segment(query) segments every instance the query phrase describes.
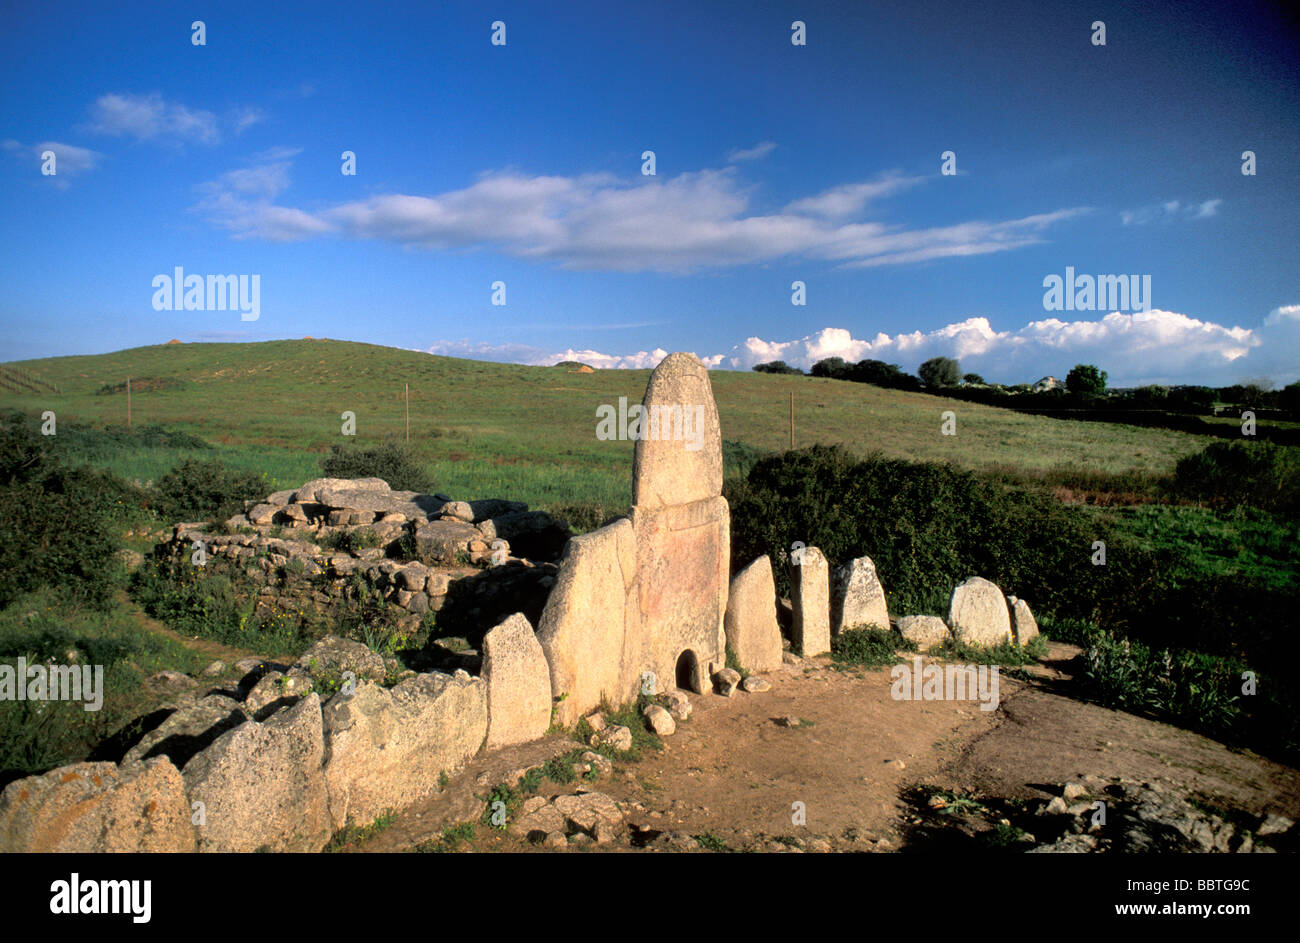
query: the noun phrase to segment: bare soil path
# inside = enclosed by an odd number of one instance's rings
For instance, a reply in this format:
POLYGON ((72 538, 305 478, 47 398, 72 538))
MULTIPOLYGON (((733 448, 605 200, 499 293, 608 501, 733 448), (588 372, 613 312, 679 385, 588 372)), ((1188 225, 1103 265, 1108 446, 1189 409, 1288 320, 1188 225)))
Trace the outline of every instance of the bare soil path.
MULTIPOLYGON (((1062 783, 1086 776, 1149 781, 1192 792, 1210 804, 1259 816, 1272 812, 1300 818, 1300 771, 1154 720, 1104 708, 1071 698, 1070 662, 1079 649, 1056 643, 1026 681, 1001 675, 999 710, 981 711, 978 701, 893 700, 889 669, 836 669, 824 657, 771 674, 772 690, 761 694, 693 696, 694 715, 665 741, 665 749, 623 765, 593 786, 624 804, 633 836, 664 831, 706 836, 719 847, 775 850, 815 840, 841 851, 906 851, 918 818, 915 797, 940 790, 977 796, 1043 800, 1059 794, 1062 783), (784 726, 787 716, 800 719, 799 726, 784 726)), ((398 817, 393 825, 356 847, 366 851, 399 851, 438 836, 443 827, 480 816, 488 789, 522 767, 538 763, 575 745, 564 737, 479 758, 444 793, 398 817)), ((461 851, 541 851, 524 840, 480 825, 461 851)), ((546 796, 575 791, 585 784, 557 785, 546 781, 539 792, 546 796)), ((632 850, 627 841, 604 850, 632 850)))

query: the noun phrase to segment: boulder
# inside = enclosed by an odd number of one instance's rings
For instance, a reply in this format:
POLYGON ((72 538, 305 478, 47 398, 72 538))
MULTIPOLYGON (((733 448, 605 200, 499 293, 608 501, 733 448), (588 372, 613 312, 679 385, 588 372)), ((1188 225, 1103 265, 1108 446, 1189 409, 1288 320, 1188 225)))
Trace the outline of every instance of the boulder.
POLYGON ((161 696, 173 696, 195 689, 199 683, 189 676, 175 670, 162 670, 149 677, 144 683, 146 690, 153 694, 161 696))
POLYGON ((1011 626, 1008 606, 1000 589, 990 581, 977 577, 971 577, 954 589, 950 604, 948 623, 954 636, 968 643, 985 646, 994 646, 1011 638, 1011 626))
POLYGON ((183 768, 190 759, 226 732, 248 721, 250 715, 235 699, 222 695, 213 694, 180 707, 167 716, 158 726, 146 733, 122 758, 123 767, 161 756, 168 757, 177 770, 183 768))
POLYGON ((0 795, 0 853, 43 852, 86 854, 110 852, 194 852, 197 847, 182 776, 165 756, 120 768, 109 762, 82 762, 11 782, 0 795))
POLYGON ((763 693, 771 690, 771 683, 765 679, 754 675, 750 675, 743 680, 740 687, 747 693, 763 693))
POLYGON ((625 819, 615 800, 607 794, 596 792, 557 796, 551 805, 564 816, 569 831, 576 830, 591 836, 599 845, 614 841, 623 829, 625 819))
POLYGON ((731 698, 741 681, 740 673, 730 668, 724 668, 715 673, 714 677, 719 695, 731 698))
POLYGON ((837 635, 846 628, 871 627, 888 630, 890 625, 884 591, 877 576, 874 564, 869 557, 862 556, 836 568, 832 582, 830 620, 832 634, 837 635))
POLYGON ((316 503, 322 508, 366 515, 352 523, 366 523, 382 516, 386 521, 389 514, 399 515, 408 520, 424 520, 438 516, 447 507, 447 503, 431 496, 410 491, 354 490, 323 488, 316 491, 316 503))
POLYGON ((780 667, 782 651, 781 636, 777 620, 775 588, 770 559, 765 555, 753 561, 732 579, 725 614, 726 643, 742 667, 751 672, 768 672, 780 667))
POLYGON ((523 614, 516 613, 485 634, 482 645, 483 659, 481 676, 487 687, 488 722, 486 744, 488 749, 531 741, 543 737, 551 724, 551 681, 548 663, 531 625, 523 614))
POLYGON ((291 671, 288 675, 275 671, 269 672, 259 679, 249 692, 243 704, 244 710, 256 718, 265 718, 277 709, 291 705, 313 687, 312 678, 305 670, 300 668, 291 671))
POLYGON ((687 693, 677 689, 671 689, 663 693, 664 699, 668 702, 667 707, 675 721, 684 721, 690 717, 693 709, 691 702, 687 693))
POLYGON ((284 505, 280 505, 269 503, 261 503, 256 505, 246 513, 251 524, 262 526, 269 525, 272 523, 274 516, 284 505))
POLYGON ((229 731, 188 762, 182 771, 189 802, 203 802, 203 823, 197 827, 199 850, 221 852, 281 851, 318 852, 327 842, 331 833, 323 767, 324 746, 321 708, 318 696, 314 692, 263 723, 249 722, 229 731))
POLYGON ((650 704, 645 707, 643 712, 650 730, 660 737, 673 735, 676 730, 676 724, 670 712, 660 705, 650 704))
POLYGON ((395 583, 402 588, 412 592, 422 592, 428 579, 429 571, 427 567, 417 562, 411 562, 395 573, 395 583))
POLYGON ((1010 606, 1010 613, 1013 636, 1019 645, 1024 646, 1039 634, 1039 629, 1036 621, 1028 604, 1022 599, 1012 596, 1007 601, 1010 606))
POLYGON ((381 681, 386 677, 386 671, 382 657, 362 643, 333 636, 326 636, 315 643, 301 655, 293 667, 305 671, 315 677, 353 672, 358 683, 363 680, 381 681))
POLYGON ((942 619, 936 616, 919 615, 901 617, 897 622, 899 631, 904 638, 917 644, 919 650, 924 651, 951 638, 948 628, 942 619))
POLYGON ((360 684, 354 694, 336 694, 324 708, 324 721, 327 750, 324 774, 329 796, 329 816, 335 830, 350 822, 366 826, 387 810, 404 808, 436 794, 442 774, 458 771, 483 746, 488 726, 487 685, 459 670, 453 675, 435 672, 418 675, 388 689, 372 683, 360 684))
POLYGON ((327 478, 314 479, 305 483, 294 492, 293 502, 298 504, 311 503, 319 503, 319 491, 337 491, 390 492, 388 483, 376 477, 353 479, 327 478))
POLYGON ((481 532, 471 524, 458 520, 450 519, 429 521, 418 526, 415 532, 416 554, 421 562, 427 564, 456 564, 465 562, 460 558, 468 555, 470 543, 481 539, 481 532))
POLYGON ((474 523, 475 519, 473 508, 468 502, 460 501, 451 501, 443 504, 438 512, 440 516, 458 520, 468 523, 474 523))
POLYGON ((802 552, 802 562, 791 561, 791 578, 793 618, 793 646, 796 653, 805 658, 828 653, 830 649, 829 592, 829 569, 827 560, 817 547, 806 547, 802 552))
POLYGON ((589 746, 604 746, 618 751, 625 752, 632 749, 633 739, 630 728, 620 725, 607 725, 598 732, 592 735, 589 746))
POLYGON ((524 802, 516 819, 509 824, 507 830, 512 834, 536 842, 542 841, 549 835, 558 833, 563 836, 568 824, 564 815, 543 797, 534 796, 524 802))

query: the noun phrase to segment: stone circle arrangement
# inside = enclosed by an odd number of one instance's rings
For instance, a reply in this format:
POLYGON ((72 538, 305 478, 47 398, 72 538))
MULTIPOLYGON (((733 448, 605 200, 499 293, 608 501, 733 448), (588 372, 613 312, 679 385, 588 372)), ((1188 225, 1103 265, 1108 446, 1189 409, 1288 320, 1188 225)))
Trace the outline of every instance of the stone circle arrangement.
MULTIPOLYGON (((815 546, 790 554, 792 631, 789 652, 780 629, 772 560, 761 556, 730 577, 730 518, 723 485, 721 433, 707 368, 691 354, 673 353, 653 371, 641 406, 661 417, 658 436, 635 441, 631 511, 595 530, 575 537, 563 521, 507 500, 463 501, 390 489, 381 479, 319 479, 273 494, 227 521, 224 534, 206 533, 204 524, 180 523, 157 553, 184 562, 201 546, 207 564, 254 580, 259 610, 310 609, 326 620, 356 608, 370 592, 401 608, 399 628, 414 633, 430 611, 478 624, 479 649, 450 670, 406 670, 359 642, 327 635, 289 666, 242 660, 242 680, 200 693, 193 678, 165 671, 150 682, 179 689, 168 715, 116 762, 81 762, 10 783, 0 795, 0 851, 183 852, 320 851, 337 831, 428 800, 479 752, 533 741, 587 718, 597 742, 632 745, 627 727, 606 727, 599 709, 634 702, 642 692, 664 696, 645 710, 645 724, 664 737, 691 713, 690 695, 758 693, 771 688, 762 675, 830 651, 832 635, 857 626, 890 627, 884 591, 869 557, 855 559, 833 570, 815 546), (699 448, 687 448, 679 423, 703 406, 704 432, 699 448), (326 676, 354 681, 322 699, 319 680, 326 676), (749 677, 727 667, 728 648, 749 677)), ((1039 632, 1028 605, 976 576, 954 589, 947 621, 927 615, 898 618, 897 631, 924 649, 952 637, 987 646, 1011 639, 1023 645, 1039 632)), ((523 817, 563 845, 566 821, 599 842, 610 841, 621 820, 598 793, 526 804, 523 817)), ((599 753, 588 753, 587 768, 609 764, 599 753)))

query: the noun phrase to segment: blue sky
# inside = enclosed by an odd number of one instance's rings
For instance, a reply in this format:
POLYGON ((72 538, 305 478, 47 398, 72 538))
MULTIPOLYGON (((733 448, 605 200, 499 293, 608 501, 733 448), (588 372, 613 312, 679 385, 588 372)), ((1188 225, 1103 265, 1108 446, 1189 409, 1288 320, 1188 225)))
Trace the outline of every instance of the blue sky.
POLYGON ((884 359, 912 370, 927 356, 950 355, 991 380, 1017 383, 1091 361, 1110 371, 1112 385, 1300 378, 1300 166, 1300 83, 1296 81, 1297 27, 1266 6, 1179 4, 760 3, 204 4, 189 9, 170 4, 8 4, 0 31, 0 230, 6 275, 0 317, 6 359, 98 352, 167 341, 332 337, 489 359, 544 363, 573 356, 603 366, 648 366, 666 351, 689 350, 722 368, 781 358, 804 367, 823 356, 884 359), (181 266, 188 275, 258 274, 262 301, 256 322, 231 311, 154 311, 152 279, 181 266), (1150 275, 1150 311, 1045 311, 1044 277, 1076 273, 1150 275), (340 173, 342 151, 356 152, 356 176, 340 173), (806 46, 791 44, 793 21, 806 23, 806 46), (642 175, 642 151, 655 151, 656 175, 642 175), (204 21, 207 45, 192 45, 193 20, 204 21), (795 280, 806 283, 806 305, 790 304, 795 280), (491 305, 494 281, 506 283, 506 305, 491 305), (41 174, 43 152, 55 152, 57 174, 41 174), (946 150, 956 153, 956 175, 940 174, 946 150), (1256 153, 1256 175, 1241 174, 1245 150, 1256 153), (495 20, 505 22, 505 46, 490 42, 495 20), (1095 20, 1105 22, 1106 45, 1093 45, 1095 20))

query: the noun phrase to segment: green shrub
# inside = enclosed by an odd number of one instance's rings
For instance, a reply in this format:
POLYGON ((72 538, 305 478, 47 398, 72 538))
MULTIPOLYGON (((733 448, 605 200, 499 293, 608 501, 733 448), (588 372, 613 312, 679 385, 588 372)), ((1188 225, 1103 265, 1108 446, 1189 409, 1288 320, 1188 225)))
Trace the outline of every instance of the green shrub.
POLYGON ((298 652, 322 631, 311 609, 301 613, 278 611, 257 613, 255 609, 256 586, 240 575, 220 571, 211 561, 203 568, 192 565, 187 557, 177 560, 165 556, 146 560, 130 581, 132 595, 145 611, 181 634, 209 638, 249 649, 261 655, 276 656, 298 652))
POLYGON ((1126 605, 1153 575, 1149 554, 1119 552, 1114 545, 1106 567, 1088 566, 1093 540, 1117 541, 1081 510, 1061 505, 1050 496, 1007 488, 951 466, 872 457, 858 461, 839 447, 817 446, 759 460, 744 480, 728 482, 725 492, 732 507, 732 570, 737 570, 764 553, 772 555, 779 596, 789 596, 788 555, 794 541, 819 548, 833 564, 870 555, 886 591, 891 611, 903 613, 944 613, 953 587, 971 575, 980 575, 1033 603, 1035 609, 1087 618, 1127 616, 1126 605))
POLYGON ((1245 666, 1237 660, 1174 649, 1154 650, 1140 642, 1118 638, 1111 633, 1102 631, 1094 635, 1084 657, 1084 680, 1090 694, 1103 704, 1135 711, 1149 711, 1201 729, 1221 734, 1230 733, 1237 719, 1240 679, 1245 666))
POLYGON ((263 499, 271 490, 263 475, 249 471, 234 469, 217 460, 205 461, 186 459, 159 480, 156 485, 158 514, 168 521, 200 521, 223 520, 242 510, 245 501, 263 499))
POLYGON ((900 661, 897 650, 916 651, 916 644, 895 635, 891 630, 874 627, 847 628, 842 631, 832 639, 831 648, 832 660, 839 663, 871 667, 879 667, 891 665, 900 661))
POLYGON ((58 587, 70 598, 103 609, 124 573, 116 555, 120 522, 140 511, 140 493, 114 476, 88 468, 70 469, 59 465, 33 424, 18 414, 10 414, 0 425, 0 608, 20 594, 44 586, 58 587))
POLYGON ((418 461, 409 446, 394 439, 377 446, 334 445, 321 464, 322 474, 327 477, 347 478, 378 477, 387 482, 392 489, 426 493, 432 491, 434 486, 426 468, 418 461))
POLYGON ((378 546, 380 541, 378 535, 373 529, 364 528, 348 531, 337 531, 327 535, 318 541, 320 547, 327 549, 331 549, 352 554, 378 546))
POLYGON ((1248 505, 1267 510, 1293 514, 1300 510, 1300 448, 1278 445, 1262 441, 1222 441, 1212 443, 1200 452, 1178 461, 1170 488, 1177 496, 1218 506, 1248 505))
POLYGON ((158 702, 142 685, 145 679, 163 667, 196 674, 208 661, 179 642, 147 630, 128 609, 114 608, 102 612, 71 604, 63 590, 46 587, 21 596, 0 611, 0 660, 12 666, 20 655, 30 664, 41 662, 103 666, 102 706, 99 711, 85 711, 83 701, 0 701, 0 786, 14 775, 30 775, 85 759, 118 759, 114 754, 94 751, 107 741, 121 743, 140 733, 144 717, 158 702))

